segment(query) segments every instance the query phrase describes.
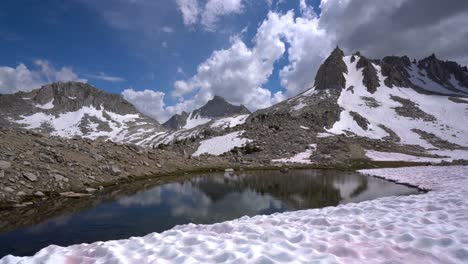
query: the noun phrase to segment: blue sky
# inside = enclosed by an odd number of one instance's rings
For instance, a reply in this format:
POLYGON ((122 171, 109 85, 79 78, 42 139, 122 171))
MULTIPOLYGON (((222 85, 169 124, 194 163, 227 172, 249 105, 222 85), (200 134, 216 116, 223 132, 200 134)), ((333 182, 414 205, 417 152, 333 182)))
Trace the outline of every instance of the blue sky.
MULTIPOLYGON (((171 0, 153 1, 150 18, 137 18, 139 10, 138 1, 115 1, 7 0, 0 2, 0 49, 3 50, 1 64, 12 66, 23 63, 32 68, 33 60, 44 59, 57 67, 68 66, 81 77, 87 79, 89 83, 110 92, 119 93, 126 88, 143 89, 153 89, 168 92, 172 89, 175 81, 194 74, 199 63, 208 58, 213 50, 225 48, 230 45, 230 37, 247 28, 244 36, 246 40, 251 40, 256 32, 257 26, 265 17, 271 8, 283 12, 298 8, 297 2, 291 1, 270 7, 266 2, 254 1, 246 5, 244 14, 223 17, 215 32, 209 31, 198 25, 187 27, 175 1, 171 0), (123 13, 121 25, 117 25, 102 13, 112 4, 113 9, 123 13), (125 79, 113 82, 91 77, 100 74, 125 79)), ((277 80, 273 80, 267 84, 272 90, 279 90, 280 86, 277 80)), ((319 1, 310 1, 318 8, 319 1)))
POLYGON ((233 103, 244 104, 252 110, 266 107, 311 87, 317 68, 335 46, 339 45, 348 53, 359 50, 371 58, 394 54, 419 58, 435 52, 443 58, 457 60, 463 64, 468 63, 468 33, 459 25, 468 24, 468 1, 449 0, 442 3, 436 0, 400 0, 391 2, 383 0, 329 0, 321 2, 316 0, 68 0, 0 0, 0 48, 2 52, 0 63, 0 93, 11 93, 21 90, 30 90, 48 82, 72 80, 85 81, 108 92, 121 94, 143 112, 162 121, 183 110, 188 111, 200 106, 217 93, 233 103))

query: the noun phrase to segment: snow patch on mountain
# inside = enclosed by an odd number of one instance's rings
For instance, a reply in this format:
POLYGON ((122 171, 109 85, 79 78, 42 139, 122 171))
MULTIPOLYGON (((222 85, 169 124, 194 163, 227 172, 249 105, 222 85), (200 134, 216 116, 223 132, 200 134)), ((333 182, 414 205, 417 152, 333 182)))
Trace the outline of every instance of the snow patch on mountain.
POLYGON ((250 116, 248 115, 238 115, 238 116, 223 118, 217 120, 213 122, 210 127, 213 128, 232 128, 239 125, 244 124, 247 119, 250 116))
POLYGON ((312 164, 312 161, 310 160, 310 156, 314 153, 317 147, 317 144, 311 144, 308 149, 307 149, 303 152, 297 154, 292 157, 288 158, 276 159, 272 160, 272 162, 277 163, 289 163, 308 164, 312 164))
POLYGON ((193 115, 193 111, 189 116, 183 129, 191 129, 196 127, 207 123, 211 121, 211 119, 209 118, 205 118, 198 115, 192 116, 193 115))
POLYGON ((19 120, 15 120, 16 123, 23 125, 28 129, 36 129, 45 126, 52 128, 51 135, 66 137, 81 136, 87 138, 94 139, 103 136, 116 141, 123 140, 125 133, 128 128, 127 123, 136 121, 141 116, 137 114, 130 114, 122 115, 107 111, 102 108, 99 110, 92 106, 87 106, 73 112, 67 112, 57 115, 48 114, 41 112, 36 113, 28 116, 22 115, 19 120), (98 129, 99 124, 94 122, 93 119, 89 119, 88 124, 86 128, 90 130, 89 133, 83 133, 81 129, 83 118, 90 117, 96 118, 99 121, 106 123, 109 127, 109 129, 103 130, 98 129))
POLYGON ((41 104, 36 104, 35 107, 47 110, 54 108, 54 99, 52 99, 52 100, 48 102, 45 104, 39 105, 41 104))
POLYGON ((197 151, 193 153, 193 156, 199 156, 203 154, 220 155, 229 151, 237 147, 242 147, 247 143, 251 141, 251 140, 241 137, 245 131, 237 131, 221 136, 215 137, 201 141, 197 151))
POLYGON ((362 70, 356 68, 357 62, 351 62, 351 57, 347 55, 344 59, 349 72, 345 75, 347 87, 353 86, 353 89, 343 90, 338 100, 338 104, 343 110, 340 115, 340 119, 328 132, 335 134, 345 134, 349 132, 359 136, 375 139, 382 139, 389 134, 380 126, 384 126, 395 132, 400 139, 400 144, 417 145, 427 148, 435 148, 432 144, 421 138, 419 134, 414 131, 416 129, 433 134, 439 138, 463 146, 468 146, 468 127, 464 124, 468 124, 468 110, 464 104, 458 104, 449 100, 448 96, 422 94, 410 88, 396 87, 390 88, 384 85, 384 78, 378 65, 372 65, 376 68, 380 84, 375 93, 370 93, 363 84, 362 70), (396 108, 403 107, 402 103, 394 98, 401 98, 411 101, 423 112, 436 118, 430 121, 417 118, 402 116, 398 114, 396 108), (351 112, 357 113, 366 119, 369 123, 367 129, 360 126, 354 119, 351 112), (380 104, 376 108, 368 105, 364 102, 364 97, 372 97, 380 104))

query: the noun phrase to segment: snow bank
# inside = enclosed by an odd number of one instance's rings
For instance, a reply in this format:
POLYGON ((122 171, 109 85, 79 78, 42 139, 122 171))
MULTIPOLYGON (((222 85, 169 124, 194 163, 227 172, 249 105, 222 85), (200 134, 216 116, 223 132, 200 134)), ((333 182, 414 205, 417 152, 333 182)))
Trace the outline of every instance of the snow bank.
POLYGON ((426 194, 382 198, 370 201, 333 207, 276 214, 268 216, 244 217, 237 220, 211 225, 183 225, 160 234, 153 233, 143 237, 136 237, 125 240, 102 242, 64 247, 50 246, 42 250, 32 257, 19 258, 8 256, 0 260, 0 264, 27 263, 224 263, 427 263, 468 263, 468 166, 455 166, 451 167, 422 167, 364 170, 360 172, 434 190, 426 194))
POLYGON ((193 156, 199 156, 202 154, 220 155, 227 152, 231 150, 235 147, 241 147, 247 143, 251 141, 251 140, 244 138, 240 138, 244 131, 237 131, 221 136, 215 137, 205 140, 201 141, 200 145, 195 153, 193 153, 193 156))
POLYGON ((307 149, 303 152, 299 153, 294 156, 290 158, 275 159, 271 161, 273 162, 278 163, 291 163, 308 164, 312 164, 310 157, 316 149, 317 145, 315 144, 311 144, 308 149, 307 149))

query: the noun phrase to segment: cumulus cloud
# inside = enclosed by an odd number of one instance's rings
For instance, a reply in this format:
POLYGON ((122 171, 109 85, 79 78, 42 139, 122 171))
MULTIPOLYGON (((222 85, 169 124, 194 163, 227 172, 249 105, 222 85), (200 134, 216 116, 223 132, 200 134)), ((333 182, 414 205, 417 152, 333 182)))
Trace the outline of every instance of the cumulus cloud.
POLYGON ((267 107, 282 100, 288 96, 294 95, 312 86, 314 74, 320 63, 328 54, 332 46, 325 36, 326 32, 320 29, 317 16, 295 17, 294 12, 290 11, 285 14, 270 12, 265 20, 258 28, 253 47, 249 48, 240 37, 233 37, 231 46, 227 49, 214 51, 210 57, 198 66, 196 74, 189 79, 176 81, 172 96, 180 98, 189 93, 195 93, 195 104, 200 105, 204 103, 215 94, 223 96, 232 103, 246 105, 249 109, 254 110, 267 107), (287 52, 290 63, 280 70, 281 83, 286 89, 282 92, 272 93, 263 86, 269 79, 273 72, 276 63, 287 52))
POLYGON ((169 118, 171 113, 169 113, 165 110, 165 106, 164 99, 165 94, 162 92, 150 90, 137 91, 131 88, 130 89, 126 89, 122 92, 122 96, 129 102, 133 104, 139 111, 155 119, 160 121, 164 121, 169 118))
POLYGON ((200 23, 203 27, 205 29, 209 31, 215 31, 217 23, 220 17, 232 14, 238 14, 243 12, 243 7, 242 0, 210 0, 206 1, 194 0, 177 0, 176 2, 178 6, 183 18, 184 24, 188 26, 193 25, 200 23))
POLYGON ((85 82, 88 80, 79 78, 77 74, 69 67, 64 67, 57 69, 49 62, 46 60, 36 60, 31 70, 25 64, 21 63, 16 67, 2 66, 0 68, 0 94, 8 94, 20 91, 29 91, 33 89, 38 88, 42 85, 47 83, 59 81, 74 81, 85 82))
MULTIPOLYGON (((233 36, 229 48, 215 51, 204 61, 198 65, 196 73, 188 79, 176 81, 171 95, 179 100, 176 105, 158 109, 166 116, 170 113, 177 113, 183 110, 190 111, 204 104, 214 95, 221 95, 233 104, 243 104, 253 110, 265 107, 310 88, 313 84, 317 69, 333 48, 338 45, 348 53, 360 51, 368 57, 379 58, 389 55, 408 55, 412 57, 420 58, 434 52, 443 58, 455 60, 468 65, 468 50, 465 45, 468 41, 468 28, 461 25, 468 24, 468 2, 453 0, 442 1, 432 0, 363 0, 358 3, 351 0, 322 0, 320 7, 321 12, 318 16, 306 0, 298 0, 298 13, 271 11, 262 23, 258 26, 256 35, 250 45, 239 36, 233 36), (283 90, 274 94, 264 87, 274 72, 275 67, 279 67, 279 77, 283 90), (286 64, 281 66, 276 65, 280 58, 287 58, 286 64)), ((197 9, 189 14, 193 14, 190 24, 202 23, 209 29, 210 25, 215 27, 220 16, 243 11, 242 1, 224 1, 208 0, 204 6, 201 1, 192 0, 197 9), (221 2, 233 5, 220 7, 221 2), (206 12, 213 12, 211 18, 206 12), (213 7, 207 8, 209 1, 213 7)))
POLYGON ((468 1, 449 0, 445 1, 431 0, 397 0, 393 1, 377 0, 363 0, 355 5, 355 1, 347 0, 340 1, 322 0, 321 7, 322 12, 319 25, 328 31, 330 37, 333 36, 335 42, 350 52, 358 50, 372 57, 380 57, 395 54, 400 55, 404 54, 418 58, 426 56, 434 52, 444 58, 468 63, 468 50, 465 45, 468 41, 468 28, 463 26, 468 24, 468 1))
POLYGON ((200 12, 200 8, 198 2, 198 0, 176 0, 176 2, 182 14, 183 20, 185 25, 192 25, 197 23, 198 21, 198 17, 200 12))

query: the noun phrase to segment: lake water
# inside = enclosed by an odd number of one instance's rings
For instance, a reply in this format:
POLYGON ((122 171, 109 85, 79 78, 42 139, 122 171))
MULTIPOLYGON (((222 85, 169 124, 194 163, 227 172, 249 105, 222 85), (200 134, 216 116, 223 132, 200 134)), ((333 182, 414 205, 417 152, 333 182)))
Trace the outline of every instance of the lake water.
POLYGON ((153 180, 110 188, 90 198, 76 199, 57 199, 45 202, 32 208, 24 208, 0 214, 0 258, 8 254, 21 256, 34 254, 40 249, 51 244, 63 246, 74 244, 127 238, 133 236, 142 236, 152 232, 162 232, 178 225, 190 223, 209 224, 238 218, 245 215, 249 216, 330 206, 352 202, 358 202, 387 196, 417 194, 419 190, 376 178, 365 176, 357 173, 326 170, 292 170, 285 173, 277 171, 265 171, 203 174, 182 178, 172 182, 164 182, 153 180))

